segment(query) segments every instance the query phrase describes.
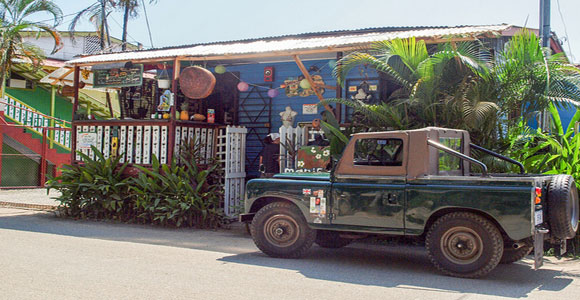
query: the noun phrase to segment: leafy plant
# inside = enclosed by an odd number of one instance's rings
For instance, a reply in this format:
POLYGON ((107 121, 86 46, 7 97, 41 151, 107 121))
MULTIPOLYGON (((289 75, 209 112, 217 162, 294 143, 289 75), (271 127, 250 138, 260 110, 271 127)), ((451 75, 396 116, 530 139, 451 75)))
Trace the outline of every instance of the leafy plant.
POLYGON ((222 223, 223 215, 220 205, 222 187, 220 181, 221 167, 217 161, 211 161, 205 166, 200 164, 201 160, 198 151, 199 147, 182 147, 180 157, 180 165, 174 158, 169 165, 161 165, 155 155, 152 160, 152 166, 148 168, 137 166, 141 172, 138 177, 134 179, 131 188, 136 198, 136 208, 140 213, 138 217, 141 221, 163 225, 174 226, 217 227, 222 223))
POLYGON ((121 156, 114 158, 110 157, 106 159, 100 151, 93 146, 92 149, 95 159, 79 151, 78 154, 83 158, 83 164, 63 167, 61 175, 47 181, 48 192, 51 188, 57 190, 62 194, 57 199, 60 203, 61 212, 65 215, 77 218, 91 218, 100 219, 105 218, 127 220, 131 218, 131 202, 129 190, 130 182, 129 178, 123 178, 122 174, 128 164, 119 164, 121 156))
POLYGON ((575 126, 576 122, 580 121, 580 111, 577 110, 565 132, 558 111, 554 104, 547 106, 552 119, 551 126, 551 132, 543 132, 540 128, 534 131, 524 127, 520 135, 511 141, 510 154, 518 159, 522 161, 527 171, 536 173, 553 174, 567 174, 572 175, 575 179, 578 187, 580 187, 580 135, 575 132, 575 126))
POLYGON ((165 226, 174 226, 217 227, 222 223, 223 215, 221 207, 223 171, 220 164, 215 160, 204 161, 199 154, 200 145, 194 143, 182 145, 179 160, 174 158, 169 165, 159 163, 158 159, 153 156, 151 168, 136 166, 140 171, 138 178, 124 177, 122 172, 128 167, 128 163, 120 164, 120 157, 105 159, 102 153, 92 146, 95 159, 82 153, 83 164, 63 167, 61 175, 48 181, 48 190, 53 189, 59 190, 62 194, 57 198, 61 203, 60 208, 64 215, 76 218, 111 219, 133 222, 158 224, 165 226))

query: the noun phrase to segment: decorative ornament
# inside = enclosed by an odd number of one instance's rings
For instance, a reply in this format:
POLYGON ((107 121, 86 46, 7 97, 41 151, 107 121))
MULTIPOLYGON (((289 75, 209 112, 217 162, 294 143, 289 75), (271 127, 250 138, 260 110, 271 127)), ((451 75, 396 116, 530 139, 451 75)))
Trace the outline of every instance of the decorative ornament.
POLYGON ((299 84, 302 89, 310 89, 311 87, 311 86, 308 80, 306 79, 302 79, 299 84))
POLYGON ((280 93, 278 89, 269 89, 267 93, 267 94, 270 98, 274 98, 277 97, 280 93))
POLYGON ((328 66, 331 68, 335 68, 335 67, 337 63, 337 61, 335 60, 329 60, 328 62, 328 66))
POLYGON ((290 106, 285 107, 285 111, 280 112, 279 116, 280 115, 283 126, 288 127, 292 127, 294 123, 295 117, 296 117, 298 113, 295 111, 294 112, 290 106))
POLYGON ((158 88, 163 89, 168 89, 170 88, 171 80, 166 69, 166 64, 164 64, 162 69, 157 79, 158 84, 158 88))
POLYGON ((197 66, 190 66, 182 70, 179 77, 179 85, 182 92, 186 97, 193 99, 202 99, 208 97, 212 93, 215 86, 216 81, 215 77, 212 72, 204 68, 197 66))
POLYGON ((237 87, 239 91, 244 92, 248 91, 249 87, 249 84, 245 82, 242 81, 238 83, 237 87))
POLYGON ((214 72, 217 74, 224 74, 226 71, 226 67, 222 65, 218 65, 214 68, 214 72))

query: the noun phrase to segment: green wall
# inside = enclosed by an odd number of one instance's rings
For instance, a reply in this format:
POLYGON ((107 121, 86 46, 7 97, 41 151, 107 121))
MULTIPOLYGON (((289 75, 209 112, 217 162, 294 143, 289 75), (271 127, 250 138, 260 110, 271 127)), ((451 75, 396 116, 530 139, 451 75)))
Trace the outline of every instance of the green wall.
MULTIPOLYGON (((42 87, 37 86, 33 89, 6 88, 6 93, 11 96, 19 100, 36 109, 46 115, 50 115, 51 101, 51 91, 42 87)), ((72 103, 65 98, 61 97, 57 93, 55 101, 55 117, 67 121, 71 121, 72 117, 72 103)))

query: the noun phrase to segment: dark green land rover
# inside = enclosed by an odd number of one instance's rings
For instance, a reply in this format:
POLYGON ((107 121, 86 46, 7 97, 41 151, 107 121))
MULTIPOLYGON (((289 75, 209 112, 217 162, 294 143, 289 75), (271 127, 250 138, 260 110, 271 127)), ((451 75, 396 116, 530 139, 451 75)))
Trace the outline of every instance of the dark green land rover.
POLYGON ((471 278, 483 276, 495 268, 498 263, 511 263, 521 259, 535 249, 535 267, 541 267, 544 243, 549 243, 559 249, 565 248, 566 240, 574 237, 578 228, 579 205, 577 189, 573 178, 568 175, 525 175, 523 166, 518 162, 471 144, 468 131, 429 127, 417 130, 354 134, 340 159, 331 173, 293 173, 277 174, 274 178, 250 180, 247 184, 245 203, 245 213, 240 216, 240 221, 251 222, 251 234, 258 248, 270 256, 292 258, 300 257, 315 243, 322 247, 337 248, 347 245, 354 239, 371 235, 402 236, 424 241, 431 261, 443 273, 454 276, 471 278), (489 174, 485 164, 469 156, 473 148, 518 165, 522 174, 489 174), (480 169, 480 173, 470 173, 471 167, 480 169))

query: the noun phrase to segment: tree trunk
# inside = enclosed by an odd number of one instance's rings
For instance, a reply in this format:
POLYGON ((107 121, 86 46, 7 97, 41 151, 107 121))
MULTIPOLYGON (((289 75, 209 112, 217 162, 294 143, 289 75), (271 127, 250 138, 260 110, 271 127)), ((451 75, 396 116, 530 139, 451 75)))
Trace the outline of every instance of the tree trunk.
POLYGON ((122 50, 125 51, 127 46, 127 31, 129 15, 130 9, 128 3, 125 7, 123 23, 122 42, 122 50))
POLYGON ((101 2, 101 15, 100 42, 101 50, 102 52, 105 48, 105 29, 106 11, 105 13, 106 5, 106 0, 100 0, 101 2))

